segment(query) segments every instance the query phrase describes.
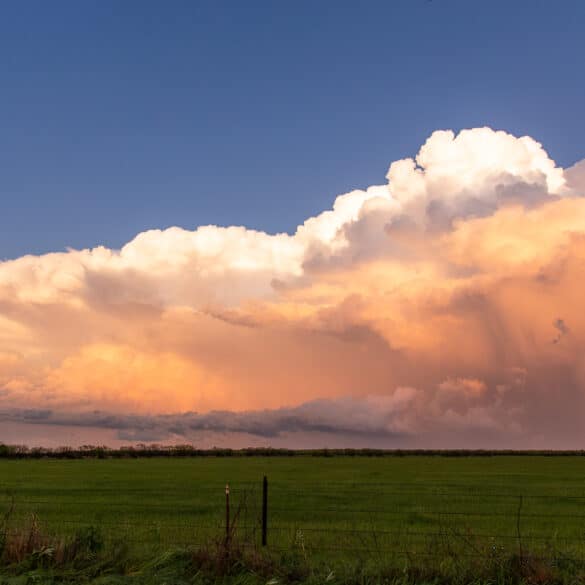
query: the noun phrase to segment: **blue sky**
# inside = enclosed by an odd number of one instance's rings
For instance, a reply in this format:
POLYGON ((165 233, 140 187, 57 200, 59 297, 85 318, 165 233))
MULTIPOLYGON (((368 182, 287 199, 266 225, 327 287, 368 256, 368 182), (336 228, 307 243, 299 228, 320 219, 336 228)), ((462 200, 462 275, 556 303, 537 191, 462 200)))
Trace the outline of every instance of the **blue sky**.
POLYGON ((433 130, 486 125, 536 137, 562 167, 585 157, 585 78, 583 74, 585 5, 582 0, 538 1, 421 0, 349 2, 339 1, 174 1, 57 0, 53 2, 22 0, 0 4, 0 258, 102 244, 118 247, 144 229, 177 225, 189 228, 204 224, 241 225, 271 231, 292 230, 299 222, 329 206, 336 194, 383 181, 389 162, 413 154, 433 130))

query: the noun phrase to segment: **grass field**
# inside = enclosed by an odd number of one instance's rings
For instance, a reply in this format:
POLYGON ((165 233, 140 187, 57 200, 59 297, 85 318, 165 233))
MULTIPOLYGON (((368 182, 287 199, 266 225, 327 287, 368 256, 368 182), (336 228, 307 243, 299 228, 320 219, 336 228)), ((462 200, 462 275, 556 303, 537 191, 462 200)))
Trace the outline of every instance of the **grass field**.
POLYGON ((74 534, 84 527, 97 527, 107 540, 123 541, 137 551, 202 545, 225 534, 225 484, 230 484, 230 516, 235 538, 248 546, 260 545, 262 477, 268 476, 268 551, 295 551, 314 561, 393 559, 398 563, 426 557, 485 558, 519 552, 553 558, 585 559, 585 457, 539 457, 533 456, 449 457, 397 457, 235 457, 231 458, 38 460, 0 461, 0 511, 9 512, 11 525, 17 526, 33 520, 46 532, 63 535, 74 534))

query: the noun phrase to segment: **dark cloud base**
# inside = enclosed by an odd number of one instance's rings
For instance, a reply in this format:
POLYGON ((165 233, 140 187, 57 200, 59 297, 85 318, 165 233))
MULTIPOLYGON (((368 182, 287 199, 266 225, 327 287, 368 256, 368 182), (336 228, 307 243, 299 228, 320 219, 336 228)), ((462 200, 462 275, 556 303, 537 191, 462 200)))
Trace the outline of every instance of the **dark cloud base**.
MULTIPOLYGON (((0 443, 47 447, 91 445, 105 445, 113 447, 130 444, 190 445, 204 449, 216 447, 235 448, 256 448, 265 447, 299 449, 339 448, 410 449, 456 449, 461 447, 462 429, 437 426, 427 429, 401 430, 403 413, 371 399, 345 397, 331 400, 317 400, 294 407, 246 412, 215 411, 203 414, 190 412, 182 414, 146 415, 115 414, 97 411, 78 413, 59 412, 46 409, 9 409, 0 411, 0 443)), ((529 436, 515 436, 513 443, 496 429, 471 426, 466 431, 466 449, 574 449, 575 445, 529 436)))
POLYGON ((348 435, 366 438, 405 439, 408 435, 392 429, 391 412, 382 417, 367 416, 368 420, 355 420, 352 415, 358 409, 369 415, 369 405, 360 399, 345 398, 333 400, 316 400, 296 407, 243 412, 213 411, 204 414, 189 412, 181 414, 138 415, 115 414, 98 411, 75 413, 58 412, 48 409, 9 409, 0 411, 0 422, 22 423, 26 424, 101 429, 114 431, 119 439, 132 442, 163 441, 179 437, 189 438, 197 433, 242 434, 265 439, 276 439, 295 433, 311 433, 337 435, 348 435))

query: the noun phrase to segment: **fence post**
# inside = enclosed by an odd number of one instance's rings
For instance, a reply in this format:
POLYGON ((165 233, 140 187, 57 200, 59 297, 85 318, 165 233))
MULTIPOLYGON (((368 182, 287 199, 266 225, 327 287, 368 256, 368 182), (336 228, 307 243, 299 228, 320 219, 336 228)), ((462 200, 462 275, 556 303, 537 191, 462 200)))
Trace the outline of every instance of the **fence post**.
POLYGON ((516 524, 517 532, 517 536, 519 548, 520 562, 523 563, 523 548, 521 530, 520 524, 521 520, 521 515, 523 503, 523 497, 521 494, 519 497, 519 502, 517 512, 516 524))
POLYGON ((268 481, 266 476, 264 476, 263 479, 262 505, 262 546, 267 546, 267 526, 268 504, 268 481))
POLYGON ((230 534, 230 493, 229 484, 226 484, 225 490, 225 494, 226 520, 225 524, 226 534, 226 547, 229 546, 230 534))

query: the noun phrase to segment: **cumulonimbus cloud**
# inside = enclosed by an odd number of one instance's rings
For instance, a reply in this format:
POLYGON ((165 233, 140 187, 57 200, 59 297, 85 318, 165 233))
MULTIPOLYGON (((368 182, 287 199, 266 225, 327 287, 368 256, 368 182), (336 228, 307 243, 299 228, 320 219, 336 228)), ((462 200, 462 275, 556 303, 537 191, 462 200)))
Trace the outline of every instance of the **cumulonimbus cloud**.
POLYGON ((391 163, 386 183, 338 196, 332 208, 300 225, 293 234, 269 234, 240 227, 202 226, 193 231, 179 228, 142 232, 118 251, 102 247, 20 258, 0 263, 0 409, 14 423, 17 412, 50 412, 54 420, 95 423, 94 411, 159 421, 158 417, 193 412, 190 429, 209 423, 215 432, 242 432, 268 438, 286 433, 322 431, 387 438, 390 447, 419 436, 434 447, 447 437, 481 436, 486 445, 581 446, 585 408, 585 311, 585 162, 568 169, 558 168, 537 141, 483 128, 459 132, 435 131, 415 157, 391 163))

